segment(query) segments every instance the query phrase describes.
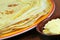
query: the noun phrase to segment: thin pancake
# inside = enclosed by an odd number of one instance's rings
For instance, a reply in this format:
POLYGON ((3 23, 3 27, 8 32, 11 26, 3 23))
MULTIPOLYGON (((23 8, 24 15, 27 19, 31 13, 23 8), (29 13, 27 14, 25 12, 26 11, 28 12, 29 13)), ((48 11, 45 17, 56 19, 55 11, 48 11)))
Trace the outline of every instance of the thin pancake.
POLYGON ((2 34, 10 32, 17 29, 27 27, 33 24, 42 16, 48 13, 50 10, 52 6, 50 2, 49 4, 47 0, 8 0, 10 1, 7 0, 3 1, 5 0, 0 0, 0 6, 1 4, 0 9, 0 33, 2 34), (3 4, 4 4, 4 5, 3 6, 3 4), (1 8, 2 8, 2 9, 1 10, 1 8))

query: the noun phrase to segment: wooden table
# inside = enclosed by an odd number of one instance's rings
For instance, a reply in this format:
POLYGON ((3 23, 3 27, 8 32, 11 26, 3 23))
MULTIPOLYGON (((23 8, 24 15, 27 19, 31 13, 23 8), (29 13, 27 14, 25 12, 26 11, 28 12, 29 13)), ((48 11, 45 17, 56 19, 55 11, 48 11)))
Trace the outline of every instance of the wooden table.
MULTIPOLYGON (((42 39, 41 33, 40 35, 36 30, 36 28, 33 29, 25 33, 11 38, 7 39, 4 40, 43 40, 44 36, 42 39)), ((54 13, 51 18, 51 19, 56 18, 60 18, 60 0, 54 0, 56 5, 56 8, 54 13)), ((51 40, 49 38, 45 38, 44 40, 51 40)), ((59 38, 59 40, 60 40, 60 39, 59 38)))

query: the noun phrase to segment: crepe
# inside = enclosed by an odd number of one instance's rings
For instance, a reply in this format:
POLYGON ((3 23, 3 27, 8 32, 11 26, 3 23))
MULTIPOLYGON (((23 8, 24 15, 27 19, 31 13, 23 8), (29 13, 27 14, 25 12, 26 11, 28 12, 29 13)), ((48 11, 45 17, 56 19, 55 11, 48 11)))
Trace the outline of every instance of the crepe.
POLYGON ((30 26, 36 22, 40 17, 47 14, 50 10, 52 6, 53 5, 49 5, 52 4, 47 1, 49 0, 7 0, 3 1, 5 0, 0 0, 0 34, 2 34, 10 32, 14 30, 26 27, 30 26))

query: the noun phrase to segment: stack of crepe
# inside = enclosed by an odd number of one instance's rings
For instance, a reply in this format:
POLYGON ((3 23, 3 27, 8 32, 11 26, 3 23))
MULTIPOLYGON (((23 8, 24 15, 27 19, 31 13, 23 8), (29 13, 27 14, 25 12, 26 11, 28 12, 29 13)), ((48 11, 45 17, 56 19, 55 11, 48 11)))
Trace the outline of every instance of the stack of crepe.
POLYGON ((13 31, 18 29, 28 27, 35 23, 40 17, 47 14, 50 10, 52 6, 51 3, 48 3, 49 0, 0 0, 0 35, 13 31))

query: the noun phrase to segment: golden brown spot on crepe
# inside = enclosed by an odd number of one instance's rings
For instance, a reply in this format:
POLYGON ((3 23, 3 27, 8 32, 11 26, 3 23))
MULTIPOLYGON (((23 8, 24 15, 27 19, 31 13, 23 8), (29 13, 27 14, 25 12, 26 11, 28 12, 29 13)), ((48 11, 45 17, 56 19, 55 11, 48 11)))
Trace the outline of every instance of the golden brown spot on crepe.
POLYGON ((43 10, 43 12, 46 12, 46 10, 43 10))
POLYGON ((3 14, 3 12, 0 12, 0 14, 3 14))
POLYGON ((18 5, 19 4, 12 4, 8 5, 8 7, 14 7, 18 5))
POLYGON ((7 10, 6 9, 5 14, 11 14, 15 11, 13 10, 7 10))

